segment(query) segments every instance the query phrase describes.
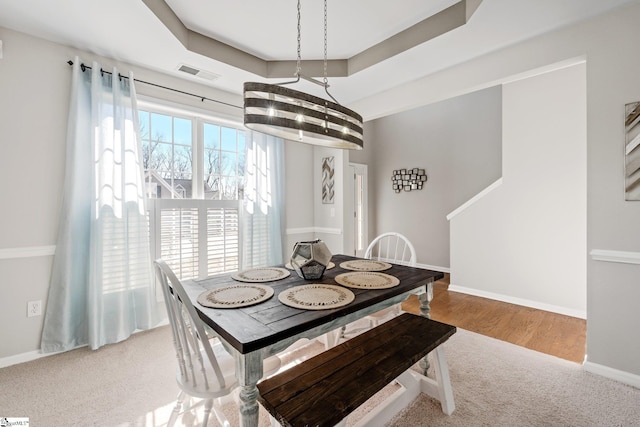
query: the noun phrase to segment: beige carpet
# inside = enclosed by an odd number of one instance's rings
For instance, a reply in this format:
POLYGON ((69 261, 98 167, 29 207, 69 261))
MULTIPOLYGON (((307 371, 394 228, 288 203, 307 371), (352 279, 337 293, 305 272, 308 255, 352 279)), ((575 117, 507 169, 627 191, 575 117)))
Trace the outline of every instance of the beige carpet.
MULTIPOLYGON (((640 390, 584 372, 579 365, 459 329, 445 345, 457 409, 452 416, 443 415, 438 403, 428 398, 419 398, 393 422, 394 426, 640 426, 640 390)), ((175 383, 173 351, 168 326, 154 330, 138 334, 124 342, 95 351, 80 349, 22 364, 0 369, 0 417, 29 417, 31 426, 164 426, 174 405, 178 389, 175 383)), ((177 425, 196 426, 203 410, 200 406, 179 418, 177 425)), ((321 350, 321 346, 316 343, 288 355, 287 363, 321 350)), ((232 425, 237 425, 236 406, 231 402, 224 406, 232 425)), ((355 414, 357 419, 367 408, 363 407, 355 414)), ((261 426, 269 425, 266 417, 262 417, 261 426)), ((218 425, 213 416, 208 425, 218 425)), ((374 407, 377 402, 368 402, 365 406, 374 407)), ((394 391, 386 389, 381 395, 394 391)))

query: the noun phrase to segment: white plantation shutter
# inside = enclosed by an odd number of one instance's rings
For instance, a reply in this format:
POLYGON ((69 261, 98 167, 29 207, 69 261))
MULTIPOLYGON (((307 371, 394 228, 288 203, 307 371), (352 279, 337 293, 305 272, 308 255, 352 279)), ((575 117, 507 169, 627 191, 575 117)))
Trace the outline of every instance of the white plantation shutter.
POLYGON ((244 235, 245 261, 249 266, 267 266, 272 265, 272 261, 271 256, 272 252, 270 244, 271 238, 269 220, 268 216, 259 212, 251 215, 251 226, 246 230, 244 235))
POLYGON ((160 257, 171 266, 178 277, 182 279, 190 278, 198 276, 198 264, 199 260, 198 253, 198 208, 184 208, 178 207, 160 209, 160 257))
POLYGON ((207 250, 208 254, 207 271, 207 275, 223 273, 229 271, 235 271, 239 269, 239 215, 238 202, 235 208, 207 208, 207 250))
POLYGON ((180 279, 189 279, 238 270, 240 257, 239 208, 240 201, 165 199, 149 200, 150 211, 155 213, 154 221, 150 221, 150 232, 154 259, 161 258, 171 267, 180 279))

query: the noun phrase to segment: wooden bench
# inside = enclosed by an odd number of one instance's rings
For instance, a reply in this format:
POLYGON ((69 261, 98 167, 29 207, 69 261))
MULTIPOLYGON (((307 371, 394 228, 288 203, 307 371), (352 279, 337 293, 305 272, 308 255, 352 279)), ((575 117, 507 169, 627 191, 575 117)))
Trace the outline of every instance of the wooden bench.
MULTIPOLYGON (((405 313, 322 353, 259 383, 259 401, 282 426, 307 427, 336 425, 362 404, 428 354, 433 351, 455 333, 456 328, 421 316, 405 313)), ((435 397, 442 402, 443 410, 449 414, 453 411, 453 399, 444 354, 439 351, 436 369, 444 370, 445 375, 440 375, 440 384, 435 385, 435 397), (443 399, 450 399, 446 407, 443 399)), ((418 387, 416 394, 426 389, 418 387)))

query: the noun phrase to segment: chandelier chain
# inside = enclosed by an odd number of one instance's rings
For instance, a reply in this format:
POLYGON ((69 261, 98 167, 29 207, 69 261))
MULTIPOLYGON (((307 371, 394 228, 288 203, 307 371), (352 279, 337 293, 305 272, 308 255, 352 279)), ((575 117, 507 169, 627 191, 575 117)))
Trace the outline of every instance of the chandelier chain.
POLYGON ((298 0, 297 5, 297 57, 296 76, 299 76, 301 72, 301 2, 302 1, 298 0))
POLYGON ((327 72, 327 0, 324 0, 324 65, 324 79, 325 87, 326 87, 328 83, 327 72))

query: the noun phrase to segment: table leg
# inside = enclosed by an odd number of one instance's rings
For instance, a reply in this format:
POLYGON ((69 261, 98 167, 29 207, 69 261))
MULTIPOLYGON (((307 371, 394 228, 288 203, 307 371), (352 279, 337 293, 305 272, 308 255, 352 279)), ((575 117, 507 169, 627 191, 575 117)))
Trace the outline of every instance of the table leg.
MULTIPOLYGON (((430 303, 433 298, 433 280, 429 280, 426 285, 426 292, 418 295, 420 302, 420 307, 421 315, 425 317, 430 318, 430 303)), ((418 363, 423 372, 423 376, 427 376, 427 372, 430 366, 427 355, 418 363)))
POLYGON ((259 351, 246 354, 239 354, 236 358, 236 375, 240 389, 239 395, 240 401, 240 425, 243 427, 258 427, 259 419, 259 408, 257 400, 258 395, 257 382, 263 377, 263 359, 261 353, 259 351))

